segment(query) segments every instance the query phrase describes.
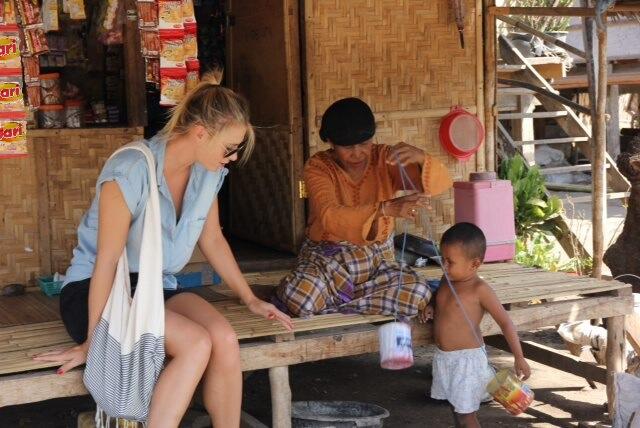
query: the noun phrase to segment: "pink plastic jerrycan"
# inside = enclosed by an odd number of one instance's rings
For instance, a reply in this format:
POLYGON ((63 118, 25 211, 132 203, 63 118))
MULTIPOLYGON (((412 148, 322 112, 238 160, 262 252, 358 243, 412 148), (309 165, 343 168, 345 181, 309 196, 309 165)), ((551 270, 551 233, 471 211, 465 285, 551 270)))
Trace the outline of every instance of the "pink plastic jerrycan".
POLYGON ((487 242, 487 247, 484 262, 512 260, 515 255, 515 221, 514 216, 513 193, 511 182, 507 180, 498 180, 495 172, 471 173, 469 182, 454 182, 455 221, 472 223, 479 227, 485 235, 487 242))

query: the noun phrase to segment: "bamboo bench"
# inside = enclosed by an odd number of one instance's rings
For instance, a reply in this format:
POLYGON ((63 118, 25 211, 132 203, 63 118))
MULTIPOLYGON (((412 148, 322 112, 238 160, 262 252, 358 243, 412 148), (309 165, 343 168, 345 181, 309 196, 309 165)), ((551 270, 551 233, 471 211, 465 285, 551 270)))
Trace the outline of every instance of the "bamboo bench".
MULTIPOLYGON (((557 351, 531 343, 523 343, 527 358, 609 385, 612 374, 621 370, 621 346, 610 346, 621 343, 624 337, 624 315, 632 313, 633 305, 630 286, 619 282, 599 280, 543 271, 505 263, 484 265, 481 274, 494 288, 502 303, 506 305, 518 330, 525 331, 569 321, 597 318, 608 318, 609 340, 606 368, 569 358, 557 351)), ((289 427, 291 423, 291 394, 288 378, 288 366, 313 361, 378 352, 377 324, 388 321, 391 317, 338 314, 321 315, 306 319, 295 319, 295 333, 288 333, 277 323, 268 322, 252 314, 226 291, 207 286, 199 292, 229 319, 240 340, 243 371, 268 369, 271 386, 273 427, 289 427)), ((82 381, 82 371, 77 369, 60 376, 51 369, 53 365, 31 360, 31 356, 44 351, 72 346, 72 342, 57 315, 57 302, 38 293, 29 293, 24 296, 0 299, 0 407, 87 394, 82 381)), ((275 284, 284 272, 246 274, 250 284, 275 284)), ((432 344, 430 325, 414 327, 414 346, 432 344)), ((499 327, 487 316, 481 327, 484 336, 499 334, 499 327)), ((439 270, 427 268, 422 270, 428 277, 439 277, 439 270)), ((487 338, 489 344, 504 348, 505 344, 497 338, 487 338)))

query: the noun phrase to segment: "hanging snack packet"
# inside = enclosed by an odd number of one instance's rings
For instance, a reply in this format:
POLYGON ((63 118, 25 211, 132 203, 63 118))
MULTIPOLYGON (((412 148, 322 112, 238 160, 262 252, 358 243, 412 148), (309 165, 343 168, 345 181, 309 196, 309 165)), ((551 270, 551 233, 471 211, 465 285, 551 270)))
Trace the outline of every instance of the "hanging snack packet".
POLYGON ((185 24, 184 47, 184 54, 186 59, 197 59, 198 55, 197 32, 197 25, 194 23, 185 24))
POLYGON ((27 155, 26 125, 26 112, 12 112, 0 113, 0 158, 22 157, 27 155))
POLYGON ((182 0, 182 18, 184 23, 186 24, 191 23, 195 23, 196 22, 194 5, 193 0, 182 0))
POLYGON ((45 32, 55 31, 59 31, 58 8, 58 0, 43 0, 42 9, 42 18, 45 32))
POLYGON ((22 44, 21 46, 24 55, 31 56, 37 55, 48 52, 48 43, 42 25, 33 25, 35 26, 23 27, 21 33, 22 38, 21 40, 22 44))
POLYGON ((159 58, 155 58, 145 57, 145 65, 146 71, 145 78, 146 82, 153 83, 159 86, 160 82, 160 62, 159 58))
POLYGON ((180 29, 184 28, 183 24, 182 9, 182 4, 181 0, 159 0, 158 5, 158 29, 180 29))
POLYGON ((160 55, 160 64, 161 68, 185 68, 184 35, 184 30, 160 30, 160 42, 161 46, 160 55))
POLYGON ((36 109, 40 107, 42 103, 41 92, 41 82, 32 82, 30 83, 26 83, 27 100, 28 104, 32 109, 36 109))
POLYGON ((141 41, 141 49, 143 56, 150 57, 158 57, 160 54, 161 46, 159 32, 154 29, 140 29, 141 41))
POLYGON ((19 16, 20 16, 22 26, 28 26, 36 24, 42 24, 42 19, 39 6, 38 4, 38 0, 16 0, 17 7, 19 16))
POLYGON ((23 72, 24 78, 25 83, 31 83, 39 81, 40 69, 40 62, 38 57, 22 57, 23 72))
POLYGON ((138 27, 141 28, 149 28, 147 27, 156 28, 158 25, 158 4, 154 1, 137 1, 138 19, 138 27))
POLYGON ((160 106, 173 106, 178 104, 184 96, 186 91, 186 69, 161 69, 161 91, 160 106))
POLYGON ((86 19, 85 7, 84 0, 66 0, 68 12, 67 12, 72 20, 82 20, 86 19))
POLYGON ((0 112, 17 111, 24 111, 24 101, 22 89, 23 85, 21 69, 5 69, 0 77, 0 112))
POLYGON ((186 91, 188 92, 195 87, 199 83, 200 79, 200 65, 198 59, 192 60, 187 60, 186 65, 187 69, 186 86, 186 91))
POLYGON ((15 26, 5 26, 0 32, 0 68, 20 68, 22 65, 20 55, 20 41, 18 27, 14 25, 15 26))
POLYGON ((14 0, 2 0, 2 7, 0 10, 0 12, 3 16, 3 25, 17 25, 17 17, 14 0))

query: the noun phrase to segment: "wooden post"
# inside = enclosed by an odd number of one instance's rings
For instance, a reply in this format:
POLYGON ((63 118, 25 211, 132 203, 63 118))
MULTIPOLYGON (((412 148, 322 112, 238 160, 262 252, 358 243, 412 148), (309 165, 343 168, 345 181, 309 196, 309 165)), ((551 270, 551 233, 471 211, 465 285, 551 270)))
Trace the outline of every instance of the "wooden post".
POLYGON ((604 248, 604 222, 606 215, 606 170, 605 166, 606 152, 606 125, 605 121, 606 105, 607 81, 607 31, 605 22, 602 28, 597 27, 598 41, 598 60, 596 116, 594 122, 595 133, 594 137, 592 167, 592 220, 593 242, 593 277, 601 278, 602 272, 604 248))
POLYGON ((615 373, 624 371, 626 366, 625 343, 625 316, 615 316, 617 317, 606 318, 607 334, 606 363, 607 385, 607 394, 609 417, 613 420, 615 409, 615 390, 614 377, 615 373))
MULTIPOLYGON (((481 123, 486 124, 485 116, 484 99, 485 94, 484 89, 484 52, 480 47, 484 45, 483 30, 483 0, 476 0, 475 7, 476 51, 476 94, 477 116, 481 123)), ((476 171, 484 171, 486 167, 486 149, 482 148, 476 153, 476 171)))
POLYGON ((126 0, 125 5, 126 17, 123 30, 124 44, 124 62, 126 103, 128 126, 147 126, 147 121, 145 78, 145 65, 140 49, 140 39, 138 27, 137 12, 137 8, 134 0, 126 0))
MULTIPOLYGON (((521 141, 530 141, 535 139, 534 130, 534 118, 523 118, 521 119, 514 119, 512 122, 512 135, 514 140, 521 141)), ((518 112, 523 113, 532 113, 535 108, 535 99, 533 95, 527 94, 518 96, 518 112)), ((535 145, 531 144, 522 145, 522 154, 529 166, 535 166, 535 145)))
POLYGON ((484 52, 484 88, 485 92, 484 103, 485 127, 485 158, 487 171, 495 171, 496 168, 495 159, 496 154, 495 143, 497 113, 496 98, 496 21, 495 16, 489 14, 489 8, 495 6, 495 0, 483 0, 484 5, 483 24, 485 37, 484 52))
POLYGON ((288 366, 274 367, 269 369, 269 374, 272 405, 272 424, 273 428, 291 428, 291 391, 289 381, 288 366))
MULTIPOLYGON (((607 111, 609 115, 609 120, 607 126, 607 131, 606 142, 607 152, 615 161, 620 153, 620 135, 619 112, 619 85, 608 85, 607 104, 607 111)), ((612 72, 611 68, 609 71, 612 72)))

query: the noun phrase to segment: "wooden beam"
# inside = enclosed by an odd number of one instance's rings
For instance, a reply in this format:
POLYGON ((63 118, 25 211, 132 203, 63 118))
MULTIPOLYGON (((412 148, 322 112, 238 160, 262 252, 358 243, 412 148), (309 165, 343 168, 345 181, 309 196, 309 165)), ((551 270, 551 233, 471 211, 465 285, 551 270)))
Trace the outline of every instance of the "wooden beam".
MULTIPOLYGON (((589 84, 588 75, 572 75, 553 80, 551 83, 554 89, 560 90, 567 89, 588 88, 589 84)), ((636 72, 618 72, 616 73, 609 73, 607 81, 607 85, 640 85, 640 73, 636 72)))
POLYGON ((41 274, 52 274, 51 246, 50 211, 50 201, 48 169, 49 162, 48 156, 50 138, 29 138, 32 148, 34 157, 38 199, 38 248, 39 266, 41 274))
MULTIPOLYGON (((607 82, 609 86, 607 94, 606 107, 609 118, 607 122, 606 139, 606 152, 614 159, 616 159, 620 153, 620 145, 619 100, 619 86, 610 83, 611 78, 607 78, 607 82)), ((610 72, 608 75, 611 76, 610 72)))
POLYGON ((606 219, 606 157, 606 127, 605 116, 606 112, 608 63, 607 58, 607 31, 606 26, 597 29, 598 41, 598 66, 596 100, 596 116, 591 118, 594 125, 593 145, 592 149, 593 153, 591 161, 592 167, 592 194, 593 198, 592 205, 593 270, 591 275, 595 278, 601 278, 603 265, 604 245, 604 223, 606 219))
POLYGON ((497 120, 496 93, 496 66, 497 62, 496 45, 496 18, 487 11, 495 6, 495 0, 483 0, 484 9, 483 20, 484 40, 484 104, 485 126, 485 162, 487 171, 496 171, 496 124, 497 120))
POLYGON ((591 114, 591 111, 587 108, 564 97, 555 93, 553 89, 544 88, 529 82, 520 80, 497 78, 498 83, 515 87, 528 89, 558 102, 584 114, 591 114))
MULTIPOLYGON (((606 369, 593 363, 582 361, 579 357, 530 341, 521 341, 521 345, 525 358, 568 373, 605 384, 607 380, 606 369)), ((485 343, 499 349, 510 352, 508 344, 502 335, 485 337, 485 343)))
POLYGON ((126 0, 125 5, 125 12, 126 16, 124 24, 123 33, 124 42, 123 44, 124 56, 125 86, 127 117, 129 126, 147 126, 147 120, 145 78, 145 67, 144 60, 140 52, 140 39, 138 25, 136 0, 126 0))
MULTIPOLYGON (((488 9, 488 13, 496 16, 515 15, 538 16, 553 16, 576 17, 586 16, 595 17, 595 12, 594 8, 584 7, 500 7, 493 7, 488 9)), ((640 5, 619 5, 608 9, 607 12, 608 15, 623 13, 636 13, 640 12, 640 5)))
POLYGON ((607 381, 607 393, 609 417, 613 420, 615 412, 615 406, 616 400, 614 378, 615 374, 624 371, 626 367, 625 338, 625 316, 610 317, 606 319, 607 333, 606 363, 607 381))
POLYGON ((291 399, 292 397, 289 382, 288 366, 270 367, 269 372, 270 387, 272 406, 272 424, 273 428, 291 428, 292 424, 291 415, 291 399))
POLYGON ((582 58, 587 57, 585 52, 566 43, 556 38, 542 32, 521 22, 509 17, 505 16, 496 17, 504 22, 531 34, 535 35, 540 38, 571 53, 582 58))
MULTIPOLYGON (((476 57, 476 98, 477 114, 478 118, 483 125, 486 124, 484 100, 485 95, 484 80, 484 50, 480 47, 484 45, 483 26, 483 21, 484 17, 483 10, 483 0, 476 0, 475 5, 475 19, 474 21, 476 33, 475 45, 476 57)), ((476 152, 476 171, 484 171, 486 168, 486 149, 482 148, 476 152)))
POLYGON ((37 402, 51 399, 84 395, 88 394, 82 379, 83 375, 83 370, 79 369, 74 369, 62 375, 57 375, 54 370, 44 372, 40 371, 8 376, 2 376, 0 379, 0 407, 37 402))

